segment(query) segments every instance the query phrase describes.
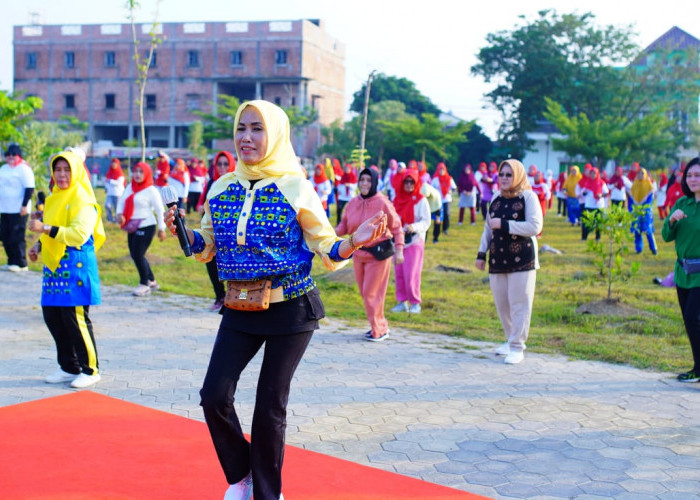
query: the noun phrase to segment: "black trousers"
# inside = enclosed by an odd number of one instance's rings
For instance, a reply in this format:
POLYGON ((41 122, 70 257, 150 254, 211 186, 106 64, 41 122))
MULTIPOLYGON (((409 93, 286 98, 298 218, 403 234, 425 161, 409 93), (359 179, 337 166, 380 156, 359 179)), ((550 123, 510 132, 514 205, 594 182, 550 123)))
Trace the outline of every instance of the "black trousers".
POLYGON ((431 213, 431 217, 433 222, 433 243, 437 243, 441 230, 441 224, 438 220, 441 210, 437 210, 431 213))
POLYGON ((196 207, 198 203, 199 199, 201 195, 201 192, 195 192, 189 191, 187 199, 187 204, 186 213, 188 214, 192 211, 196 211, 196 207))
MULTIPOLYGON (((582 219, 581 223, 582 235, 582 240, 587 240, 588 235, 590 231, 590 230, 586 224, 585 224, 582 219)), ((582 212, 598 212, 602 211, 600 209, 596 209, 582 208, 582 212)), ((600 230, 596 230, 596 241, 600 240, 600 230)))
POLYGON ((16 265, 20 267, 27 267, 25 234, 29 215, 2 213, 0 216, 0 241, 2 241, 8 260, 8 265, 16 265))
POLYGON ((447 203, 447 202, 442 205, 443 209, 442 222, 442 231, 445 235, 448 232, 450 224, 450 207, 451 203, 447 203))
POLYGON ((215 300, 223 300, 225 296, 225 289, 223 283, 219 280, 216 259, 215 255, 210 262, 206 262, 206 267, 210 280, 212 284, 215 295, 215 300))
POLYGON ((99 366, 92 324, 89 318, 89 306, 42 306, 44 320, 55 342, 57 350, 57 361, 63 371, 74 374, 84 373, 91 375, 98 373, 99 366))
POLYGON ((484 220, 487 218, 488 210, 491 201, 487 201, 482 199, 480 203, 481 213, 484 220))
POLYGON ((146 253, 152 241, 156 231, 156 225, 150 225, 139 229, 133 233, 128 234, 127 239, 130 255, 137 268, 139 274, 140 284, 147 285, 149 281, 154 281, 155 278, 149 263, 146 258, 146 253))
POLYGON ((565 198, 561 198, 557 197, 557 215, 562 214, 560 215, 566 216, 567 214, 567 199, 565 198))
POLYGON ((286 410, 292 377, 310 341, 313 331, 287 335, 254 335, 239 331, 220 328, 214 346, 206 376, 200 394, 203 411, 219 461, 229 484, 237 483, 252 470, 255 500, 277 500, 281 492, 281 473, 283 460, 286 423, 286 410), (253 416, 250 443, 246 440, 234 407, 236 387, 241 373, 264 343, 265 348, 257 386, 255 408, 253 416))
POLYGON ((691 347, 694 363, 693 371, 700 371, 700 287, 686 288, 676 287, 680 307, 686 331, 691 347))

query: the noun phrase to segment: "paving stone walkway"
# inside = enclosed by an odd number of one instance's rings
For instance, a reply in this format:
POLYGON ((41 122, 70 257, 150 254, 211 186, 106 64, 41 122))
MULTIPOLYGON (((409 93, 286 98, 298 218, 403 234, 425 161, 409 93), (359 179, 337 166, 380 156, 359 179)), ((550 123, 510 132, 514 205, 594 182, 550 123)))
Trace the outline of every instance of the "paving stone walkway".
MULTIPOLYGON (((672 375, 595 362, 571 361, 563 357, 528 353, 523 364, 510 366, 492 354, 495 345, 395 329, 385 343, 364 342, 361 330, 328 318, 313 339, 295 377, 290 397, 287 444, 495 498, 668 499, 697 499, 700 495, 700 384, 680 384, 672 375)), ((146 298, 134 298, 126 287, 103 287, 103 305, 92 308, 103 379, 93 390, 106 395, 197 420, 203 420, 198 395, 220 316, 207 310, 211 301, 157 292, 146 298)), ((44 384, 43 377, 56 369, 54 345, 40 315, 40 274, 0 272, 0 407, 71 392, 70 386, 44 384)), ((259 355, 241 378, 237 402, 245 429, 249 433, 259 355)))

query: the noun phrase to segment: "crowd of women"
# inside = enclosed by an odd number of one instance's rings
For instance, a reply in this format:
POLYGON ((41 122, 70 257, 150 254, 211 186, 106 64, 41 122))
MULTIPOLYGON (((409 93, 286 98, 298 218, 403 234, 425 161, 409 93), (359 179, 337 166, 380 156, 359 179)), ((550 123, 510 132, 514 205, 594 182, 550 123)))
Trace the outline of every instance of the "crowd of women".
MULTIPOLYGON (((581 211, 596 211, 627 202, 629 207, 644 206, 631 228, 640 252, 643 234, 655 254, 651 205, 655 200, 664 221, 662 238, 675 243, 678 260, 674 269, 677 294, 695 365, 677 377, 682 382, 700 382, 700 159, 696 158, 659 185, 637 164, 626 175, 620 168, 607 180, 593 166, 574 167, 555 181, 532 166, 526 170, 518 159, 464 167, 455 183, 444 163, 437 164, 432 177, 423 163, 390 161, 384 177, 374 165, 359 171, 332 158, 318 164, 307 176, 291 146, 289 122, 283 110, 267 101, 249 101, 239 106, 234 125, 235 155, 219 151, 209 171, 160 154, 155 178, 148 162, 135 163, 128 182, 119 162, 113 161, 107 176, 105 215, 127 232, 128 248, 141 280, 133 295, 144 296, 159 286, 145 255, 154 235, 177 234, 177 219, 194 209, 203 216, 196 229, 186 228, 184 235, 197 259, 207 265, 222 318, 200 396, 212 441, 229 486, 224 499, 280 499, 286 408, 292 377, 325 310, 311 273, 312 257, 319 255, 327 269, 338 269, 351 259, 370 328, 363 336, 373 342, 384 341, 391 333, 383 310, 393 265, 396 295, 395 313, 421 314, 421 276, 429 228, 433 223, 432 242, 437 243, 441 234, 449 234, 452 195, 458 196, 459 224, 463 224, 466 212, 474 225, 479 211, 485 221, 474 265, 488 271, 491 290, 506 342, 495 349, 508 365, 523 362, 530 325, 538 262, 538 238, 542 233, 545 213, 558 198, 558 215, 568 214, 573 225, 581 223, 581 211), (251 359, 264 347, 250 438, 244 435, 233 403, 238 380, 251 359), (159 188, 174 186, 179 203, 165 211, 159 188), (337 227, 330 225, 328 204, 337 203, 337 227)), ((106 240, 101 214, 83 158, 71 149, 51 158, 52 188, 41 213, 33 215, 27 229, 41 236, 27 254, 33 262, 41 256, 44 266, 41 302, 45 322, 56 344, 59 370, 45 379, 51 383, 69 382, 78 389, 100 381, 98 356, 88 307, 101 303, 96 253, 106 240)), ((18 188, 11 199, 19 208, 11 226, 28 214, 33 185, 21 167, 21 153, 8 149, 0 174, 18 188)), ((24 267, 3 228, 3 243, 11 266, 24 267)))

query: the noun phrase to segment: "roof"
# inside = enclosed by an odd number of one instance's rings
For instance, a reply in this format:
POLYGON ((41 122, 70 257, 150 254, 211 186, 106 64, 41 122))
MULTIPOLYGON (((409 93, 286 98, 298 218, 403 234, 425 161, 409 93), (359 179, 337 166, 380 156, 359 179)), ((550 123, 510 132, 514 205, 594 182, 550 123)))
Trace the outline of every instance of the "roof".
POLYGON ((681 29, 676 26, 674 26, 658 38, 642 51, 632 64, 635 65, 647 66, 647 55, 660 51, 672 49, 677 50, 686 50, 692 48, 700 49, 700 40, 681 29))

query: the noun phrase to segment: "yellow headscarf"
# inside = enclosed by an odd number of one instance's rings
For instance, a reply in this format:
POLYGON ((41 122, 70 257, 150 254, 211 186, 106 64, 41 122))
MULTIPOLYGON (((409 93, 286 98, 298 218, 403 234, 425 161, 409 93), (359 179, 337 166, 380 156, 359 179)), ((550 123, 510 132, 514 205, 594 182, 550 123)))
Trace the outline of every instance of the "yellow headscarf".
POLYGON ((651 179, 649 178, 647 170, 641 167, 640 171, 643 175, 643 179, 638 179, 639 172, 634 180, 630 191, 633 199, 636 204, 641 204, 646 198, 653 189, 653 185, 651 179))
POLYGON ((563 182, 563 187, 566 191, 569 197, 576 197, 576 187, 581 179, 583 178, 583 174, 581 174, 578 166, 574 165, 575 166, 570 167, 569 173, 564 183, 563 182))
POLYGON ((513 181, 511 186, 508 190, 501 189, 500 194, 506 198, 512 198, 526 190, 531 190, 531 186, 527 180, 526 172, 522 164, 519 160, 510 159, 501 162, 498 169, 499 174, 504 165, 509 166, 513 172, 513 181))
MULTIPOLYGON (((51 160, 52 170, 56 161, 61 158, 67 161, 70 167, 71 173, 70 186, 65 189, 59 188, 55 180, 51 195, 46 198, 43 217, 43 222, 49 225, 61 227, 68 227, 72 219, 87 205, 95 207, 98 215, 97 222, 93 232, 95 251, 99 250, 106 238, 105 232, 101 218, 101 208, 96 199, 82 159, 73 152, 66 151, 58 154, 51 160)), ((43 262, 51 271, 55 271, 66 250, 66 245, 45 234, 41 234, 40 238, 42 249, 41 253, 43 262)))
POLYGON ((297 157, 291 144, 290 125, 286 113, 279 107, 272 103, 262 100, 253 100, 241 104, 237 111, 234 123, 234 136, 239 124, 241 113, 248 107, 254 107, 261 115, 267 135, 267 150, 263 158, 259 163, 251 165, 245 163, 239 151, 237 153, 239 159, 235 172, 222 177, 222 179, 231 175, 241 179, 252 180, 273 177, 280 177, 284 175, 294 175, 304 177, 297 157))

